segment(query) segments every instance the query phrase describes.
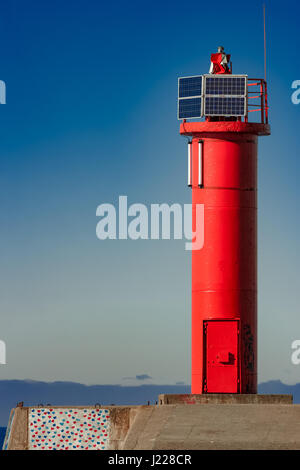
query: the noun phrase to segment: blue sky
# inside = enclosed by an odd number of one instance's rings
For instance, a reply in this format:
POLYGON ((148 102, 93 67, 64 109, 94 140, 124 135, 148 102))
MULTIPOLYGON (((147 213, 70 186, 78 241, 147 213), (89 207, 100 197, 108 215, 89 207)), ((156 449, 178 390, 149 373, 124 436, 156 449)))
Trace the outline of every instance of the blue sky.
MULTIPOLYGON (((96 208, 101 202, 116 203, 119 195, 127 195, 129 203, 189 203, 191 195, 186 185, 186 142, 180 136, 176 112, 177 76, 208 73, 210 55, 220 44, 231 54, 235 73, 246 73, 251 77, 263 77, 263 41, 262 2, 254 0, 251 4, 230 0, 226 2, 132 1, 103 2, 75 0, 71 2, 11 0, 2 6, 0 21, 1 58, 0 77, 7 85, 7 104, 0 107, 1 268, 0 273, 0 338, 7 343, 7 365, 1 367, 1 379, 73 380, 88 383, 126 383, 122 378, 148 373, 155 383, 190 382, 190 253, 184 250, 184 241, 101 241, 96 238, 96 208)), ((291 83, 300 77, 298 54, 300 4, 294 0, 283 5, 277 2, 267 2, 268 79, 272 135, 259 140, 259 380, 280 379, 287 383, 300 382, 300 366, 291 365, 291 342, 300 338, 299 294, 299 149, 299 127, 300 107, 291 103, 291 83)))

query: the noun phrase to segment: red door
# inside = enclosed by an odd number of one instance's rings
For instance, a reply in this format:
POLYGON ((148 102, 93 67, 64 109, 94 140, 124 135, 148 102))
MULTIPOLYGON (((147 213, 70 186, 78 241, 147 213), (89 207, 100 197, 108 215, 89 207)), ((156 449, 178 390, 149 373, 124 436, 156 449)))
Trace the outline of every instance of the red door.
POLYGON ((204 386, 204 393, 239 393, 239 387, 238 346, 238 321, 234 320, 224 320, 220 321, 204 321, 204 386))

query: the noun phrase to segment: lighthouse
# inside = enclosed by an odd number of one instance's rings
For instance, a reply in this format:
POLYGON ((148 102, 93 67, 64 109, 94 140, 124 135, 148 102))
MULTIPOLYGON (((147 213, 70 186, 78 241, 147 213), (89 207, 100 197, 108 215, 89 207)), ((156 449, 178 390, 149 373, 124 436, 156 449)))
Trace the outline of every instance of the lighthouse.
POLYGON ((264 79, 249 78, 247 74, 233 75, 229 54, 224 53, 224 47, 219 47, 218 52, 211 55, 209 74, 178 78, 178 118, 181 122, 179 134, 188 137, 188 185, 192 190, 193 227, 196 227, 196 206, 201 203, 204 207, 204 244, 202 249, 192 251, 192 364, 191 390, 193 394, 218 393, 257 394, 257 155, 258 137, 271 134, 268 119, 267 84, 264 79))

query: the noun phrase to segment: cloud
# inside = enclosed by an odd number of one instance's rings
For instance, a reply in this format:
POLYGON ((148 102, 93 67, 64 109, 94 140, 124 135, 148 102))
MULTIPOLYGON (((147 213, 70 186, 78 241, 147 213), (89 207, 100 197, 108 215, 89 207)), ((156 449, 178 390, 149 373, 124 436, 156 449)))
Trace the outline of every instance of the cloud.
POLYGON ((152 377, 147 374, 142 374, 140 375, 136 375, 136 379, 139 380, 144 381, 142 380, 152 379, 152 377))
POLYGON ((138 375, 134 376, 136 377, 125 376, 127 377, 122 377, 122 380, 135 380, 142 381, 152 379, 152 377, 147 374, 142 374, 138 375))

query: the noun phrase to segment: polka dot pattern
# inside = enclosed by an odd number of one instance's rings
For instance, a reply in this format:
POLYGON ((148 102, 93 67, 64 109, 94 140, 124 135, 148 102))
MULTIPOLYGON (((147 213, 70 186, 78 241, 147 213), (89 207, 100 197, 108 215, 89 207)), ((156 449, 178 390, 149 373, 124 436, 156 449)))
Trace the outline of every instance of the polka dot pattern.
POLYGON ((109 441, 109 433, 110 417, 108 409, 48 408, 31 408, 29 411, 29 450, 107 450, 109 441))

